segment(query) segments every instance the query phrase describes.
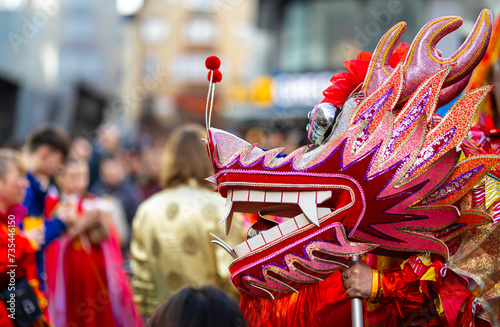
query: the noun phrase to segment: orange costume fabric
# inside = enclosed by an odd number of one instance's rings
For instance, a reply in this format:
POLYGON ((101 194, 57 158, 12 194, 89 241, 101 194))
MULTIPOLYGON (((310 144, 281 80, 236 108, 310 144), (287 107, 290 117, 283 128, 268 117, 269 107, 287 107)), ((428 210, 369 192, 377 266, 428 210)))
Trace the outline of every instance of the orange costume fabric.
MULTIPOLYGON (((31 246, 30 242, 16 226, 15 228, 15 235, 11 234, 12 228, 8 221, 8 216, 0 211, 0 290, 7 288, 9 283, 10 277, 8 273, 11 269, 15 269, 15 273, 16 281, 25 277, 32 287, 38 299, 39 305, 44 315, 32 326, 37 327, 48 326, 49 319, 47 309, 47 300, 39 288, 40 282, 38 278, 38 274, 36 262, 36 250, 31 246), (9 267, 9 265, 16 265, 16 268, 9 267), (9 248, 16 250, 9 252, 9 248), (10 244, 14 244, 14 246, 9 247, 10 244), (14 239, 13 243, 10 239, 14 239), (14 259, 12 262, 10 259, 14 259)), ((0 326, 5 327, 15 327, 14 323, 9 317, 10 312, 7 309, 3 301, 0 301, 0 326)))

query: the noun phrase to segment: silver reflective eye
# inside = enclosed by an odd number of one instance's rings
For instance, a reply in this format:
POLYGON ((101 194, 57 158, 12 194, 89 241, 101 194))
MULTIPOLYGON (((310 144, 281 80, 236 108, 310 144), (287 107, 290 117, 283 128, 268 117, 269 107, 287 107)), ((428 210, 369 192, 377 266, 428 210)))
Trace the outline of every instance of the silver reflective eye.
POLYGON ((341 108, 336 107, 328 103, 322 103, 317 105, 308 115, 309 123, 306 128, 308 132, 308 137, 311 142, 316 145, 322 144, 324 140, 328 138, 332 131, 335 126, 337 119, 341 112, 341 108))

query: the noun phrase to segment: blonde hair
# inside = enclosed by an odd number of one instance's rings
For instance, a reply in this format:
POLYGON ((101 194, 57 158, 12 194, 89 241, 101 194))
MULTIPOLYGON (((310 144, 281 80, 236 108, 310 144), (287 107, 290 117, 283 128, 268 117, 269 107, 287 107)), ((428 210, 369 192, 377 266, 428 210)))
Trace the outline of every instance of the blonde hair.
POLYGON ((23 173, 26 173, 26 168, 22 160, 18 151, 11 149, 4 148, 0 148, 0 179, 4 179, 7 171, 7 162, 13 162, 18 169, 23 173))
POLYGON ((167 188, 176 186, 180 184, 187 184, 190 180, 194 180, 200 185, 209 186, 210 184, 204 180, 213 173, 211 164, 208 158, 207 151, 202 139, 206 137, 206 133, 203 127, 198 124, 190 124, 181 126, 174 130, 167 141, 166 150, 164 154, 160 171, 160 183, 163 188, 167 188))

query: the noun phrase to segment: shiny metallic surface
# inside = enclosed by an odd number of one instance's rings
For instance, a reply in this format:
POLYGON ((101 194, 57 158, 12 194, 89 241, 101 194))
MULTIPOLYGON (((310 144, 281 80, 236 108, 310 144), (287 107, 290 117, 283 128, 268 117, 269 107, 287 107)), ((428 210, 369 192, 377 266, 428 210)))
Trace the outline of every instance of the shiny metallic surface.
MULTIPOLYGON (((363 327, 364 325, 363 306, 362 299, 360 298, 352 298, 351 301, 352 323, 352 327, 363 327)), ((351 256, 350 261, 354 262, 360 260, 360 256, 351 256)))
POLYGON ((314 108, 308 115, 309 123, 306 129, 308 132, 308 137, 311 142, 316 145, 320 145, 328 136, 328 135, 335 126, 338 117, 342 109, 327 103, 321 103, 314 108))

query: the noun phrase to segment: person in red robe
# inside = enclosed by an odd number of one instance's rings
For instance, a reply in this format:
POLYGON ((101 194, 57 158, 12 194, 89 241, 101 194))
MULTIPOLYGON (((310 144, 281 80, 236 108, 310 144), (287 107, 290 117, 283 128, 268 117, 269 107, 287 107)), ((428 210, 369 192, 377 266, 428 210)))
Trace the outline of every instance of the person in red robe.
MULTIPOLYGON (((31 244, 29 240, 16 226, 16 216, 15 211, 10 210, 23 201, 28 183, 26 177, 26 171, 19 158, 17 153, 13 150, 1 149, 0 152, 0 291, 2 291, 10 286, 14 287, 22 279, 26 279, 36 295, 38 301, 38 305, 42 311, 43 315, 35 322, 31 326, 41 327, 42 326, 49 326, 49 320, 47 310, 47 301, 40 289, 40 284, 36 262, 36 251, 31 244), (11 283, 14 276, 15 282, 11 283)), ((0 300, 0 326, 7 327, 14 327, 16 313, 12 306, 0 300)))
POLYGON ((50 313, 56 327, 99 326, 115 327, 142 326, 142 321, 134 307, 131 289, 123 268, 123 260, 121 255, 119 237, 108 215, 109 211, 105 200, 86 192, 89 181, 88 167, 86 162, 70 159, 66 166, 56 178, 56 182, 59 188, 59 193, 52 191, 47 198, 46 208, 50 211, 64 211, 75 216, 76 222, 62 238, 47 249, 47 281, 50 313))

